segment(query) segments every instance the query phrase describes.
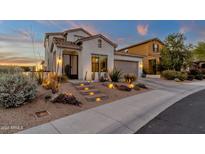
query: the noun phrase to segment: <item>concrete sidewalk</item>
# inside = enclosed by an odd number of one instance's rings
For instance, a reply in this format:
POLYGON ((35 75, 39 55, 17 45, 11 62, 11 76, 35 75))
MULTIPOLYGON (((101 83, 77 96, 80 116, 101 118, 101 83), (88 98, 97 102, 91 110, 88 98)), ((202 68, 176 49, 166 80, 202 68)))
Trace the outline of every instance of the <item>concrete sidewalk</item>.
POLYGON ((133 133, 135 132, 172 104, 185 97, 200 90, 205 89, 205 82, 196 82, 196 83, 175 85, 171 87, 167 86, 167 84, 163 85, 163 83, 151 83, 152 85, 156 84, 161 86, 158 89, 149 91, 141 94, 122 99, 109 104, 104 105, 74 114, 51 122, 19 132, 21 134, 66 134, 99 133, 110 133, 114 134, 127 133, 133 133))

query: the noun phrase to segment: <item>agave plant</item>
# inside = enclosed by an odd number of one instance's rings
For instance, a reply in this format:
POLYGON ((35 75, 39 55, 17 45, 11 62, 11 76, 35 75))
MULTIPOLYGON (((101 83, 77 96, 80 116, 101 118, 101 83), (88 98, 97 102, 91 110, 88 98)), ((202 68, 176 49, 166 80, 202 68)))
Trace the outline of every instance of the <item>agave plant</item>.
POLYGON ((121 78, 122 74, 121 70, 119 70, 116 68, 114 68, 110 73, 109 71, 110 80, 111 78, 112 82, 119 82, 119 81, 121 78))

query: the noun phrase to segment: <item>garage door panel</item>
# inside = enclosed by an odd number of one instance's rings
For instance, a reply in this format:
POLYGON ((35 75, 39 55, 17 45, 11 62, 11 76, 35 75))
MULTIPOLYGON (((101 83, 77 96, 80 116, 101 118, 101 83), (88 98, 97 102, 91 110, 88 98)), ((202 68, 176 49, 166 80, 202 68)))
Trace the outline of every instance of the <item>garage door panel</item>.
POLYGON ((115 63, 114 64, 117 69, 121 70, 124 74, 129 73, 133 73, 137 75, 138 73, 138 62, 125 61, 119 60, 115 60, 115 63))

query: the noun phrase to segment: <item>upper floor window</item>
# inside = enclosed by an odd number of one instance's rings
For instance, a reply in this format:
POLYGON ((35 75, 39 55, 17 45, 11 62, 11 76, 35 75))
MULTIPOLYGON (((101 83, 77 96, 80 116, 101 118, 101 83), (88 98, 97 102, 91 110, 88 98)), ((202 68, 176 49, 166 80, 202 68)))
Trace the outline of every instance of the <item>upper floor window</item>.
POLYGON ((98 41, 98 48, 102 48, 102 40, 100 38, 98 41))
POLYGON ((159 52, 159 45, 154 43, 153 46, 153 52, 159 52))

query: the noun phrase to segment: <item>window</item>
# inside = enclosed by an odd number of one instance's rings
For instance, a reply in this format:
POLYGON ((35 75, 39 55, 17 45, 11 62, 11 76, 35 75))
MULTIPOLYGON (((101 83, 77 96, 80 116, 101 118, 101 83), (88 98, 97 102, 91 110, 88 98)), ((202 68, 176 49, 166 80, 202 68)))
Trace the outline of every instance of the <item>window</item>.
POLYGON ((92 60, 91 58, 92 64, 92 72, 107 72, 107 56, 99 55, 92 55, 92 60))
POLYGON ((153 52, 159 52, 159 45, 154 43, 153 46, 153 52))
POLYGON ((98 48, 102 48, 102 40, 100 38, 98 41, 98 48))

